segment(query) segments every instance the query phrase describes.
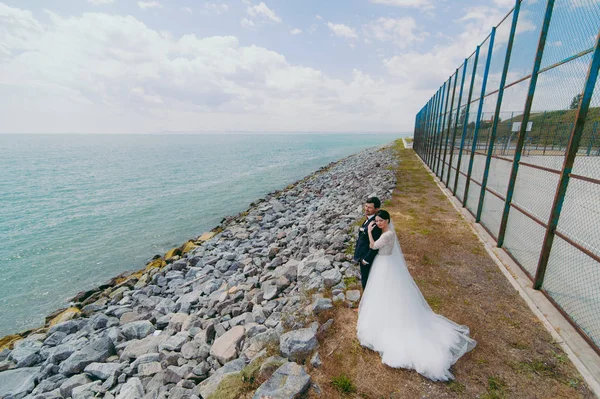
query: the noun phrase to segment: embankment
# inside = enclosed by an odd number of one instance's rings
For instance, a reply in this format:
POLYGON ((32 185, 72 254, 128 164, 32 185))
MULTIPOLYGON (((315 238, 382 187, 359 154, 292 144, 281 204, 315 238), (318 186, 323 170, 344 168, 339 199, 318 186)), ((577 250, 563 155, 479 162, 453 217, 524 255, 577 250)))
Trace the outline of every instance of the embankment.
POLYGON ((50 316, 46 328, 4 338, 0 344, 0 398, 85 398, 98 396, 124 398, 157 398, 284 397, 318 387, 312 384, 303 364, 318 364, 318 335, 331 325, 332 321, 318 322, 333 304, 323 293, 333 294, 335 300, 350 305, 359 299, 359 291, 348 290, 345 282, 356 279, 358 272, 347 254, 364 199, 372 193, 386 200, 396 184, 394 171, 397 161, 392 149, 367 150, 332 164, 281 191, 268 195, 238 216, 226 219, 219 227, 150 262, 143 270, 116 278, 95 290, 80 293, 73 300, 71 308, 50 316))

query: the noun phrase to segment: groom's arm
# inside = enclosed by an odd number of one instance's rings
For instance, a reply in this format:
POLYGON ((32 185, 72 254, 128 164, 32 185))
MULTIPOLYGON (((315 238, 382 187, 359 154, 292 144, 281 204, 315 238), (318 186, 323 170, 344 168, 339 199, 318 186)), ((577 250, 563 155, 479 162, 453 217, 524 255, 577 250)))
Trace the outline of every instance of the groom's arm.
MULTIPOLYGON (((374 258, 377 254, 378 253, 378 249, 373 249, 371 247, 365 257, 363 257, 363 259, 367 264, 371 264, 372 263, 374 258)), ((377 228, 378 229, 373 229, 372 234, 374 240, 377 241, 381 235, 382 233, 381 229, 377 228)))

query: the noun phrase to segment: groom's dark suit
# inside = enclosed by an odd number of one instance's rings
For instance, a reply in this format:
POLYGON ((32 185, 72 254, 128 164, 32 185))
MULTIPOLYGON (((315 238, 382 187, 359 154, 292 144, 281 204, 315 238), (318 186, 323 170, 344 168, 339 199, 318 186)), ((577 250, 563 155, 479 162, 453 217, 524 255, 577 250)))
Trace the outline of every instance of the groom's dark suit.
MULTIPOLYGON (((375 216, 373 215, 362 224, 360 228, 358 237, 355 245, 354 260, 360 264, 361 277, 361 281, 363 289, 364 290, 366 286, 371 266, 374 259, 377 254, 378 250, 371 249, 368 234, 368 227, 369 223, 375 220, 375 216), (363 259, 367 263, 363 264, 363 259)), ((377 240, 381 236, 382 232, 379 227, 375 226, 372 231, 373 240, 377 240)))

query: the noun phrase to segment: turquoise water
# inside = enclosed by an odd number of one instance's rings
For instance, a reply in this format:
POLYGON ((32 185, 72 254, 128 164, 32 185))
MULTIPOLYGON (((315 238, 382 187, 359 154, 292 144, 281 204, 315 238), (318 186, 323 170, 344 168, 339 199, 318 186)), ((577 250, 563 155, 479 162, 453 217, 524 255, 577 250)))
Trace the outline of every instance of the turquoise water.
POLYGON ((252 202, 269 192, 280 189, 331 162, 368 148, 391 142, 400 136, 391 134, 339 135, 266 134, 262 135, 0 135, 0 336, 40 325, 47 314, 60 307, 77 292, 94 287, 123 271, 140 269, 154 254, 160 254, 216 226, 223 217, 241 212, 252 202))

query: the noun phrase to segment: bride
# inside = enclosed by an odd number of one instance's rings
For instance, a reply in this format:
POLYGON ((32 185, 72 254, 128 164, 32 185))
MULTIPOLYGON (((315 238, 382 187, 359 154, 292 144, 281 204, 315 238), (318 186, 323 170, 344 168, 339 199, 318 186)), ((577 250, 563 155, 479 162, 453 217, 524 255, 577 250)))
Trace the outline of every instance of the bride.
POLYGON ((469 337, 469 329, 433 312, 409 273, 388 212, 380 209, 376 214, 375 221, 369 225, 368 232, 371 249, 378 249, 359 308, 357 335, 361 345, 380 353, 383 363, 391 367, 413 369, 422 375, 434 381, 446 381, 454 378, 449 369, 461 356, 475 347, 476 341, 469 337), (380 238, 375 242, 371 232, 376 224, 382 231, 380 238))

